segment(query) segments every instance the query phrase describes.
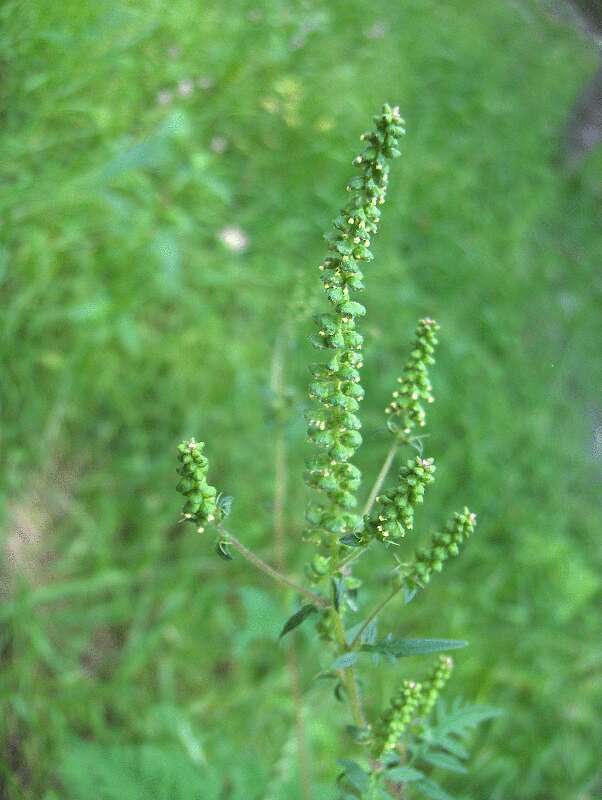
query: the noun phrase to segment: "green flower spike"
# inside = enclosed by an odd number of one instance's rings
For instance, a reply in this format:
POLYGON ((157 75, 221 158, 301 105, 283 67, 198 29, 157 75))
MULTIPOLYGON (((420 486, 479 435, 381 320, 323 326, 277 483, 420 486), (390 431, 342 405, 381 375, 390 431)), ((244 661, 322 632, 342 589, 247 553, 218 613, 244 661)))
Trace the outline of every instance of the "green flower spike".
POLYGON ((354 512, 357 502, 355 493, 360 484, 361 474, 358 468, 348 463, 361 443, 360 421, 356 415, 365 392, 360 385, 363 338, 356 328, 357 320, 365 314, 364 306, 352 299, 353 293, 364 289, 361 265, 373 259, 370 249, 371 238, 377 231, 380 218, 380 207, 385 201, 389 169, 387 160, 399 156, 398 141, 404 131, 398 109, 385 105, 381 114, 375 117, 375 129, 361 136, 366 146, 353 162, 361 173, 351 180, 347 188, 351 195, 349 202, 334 221, 334 231, 326 237, 329 244, 329 254, 320 267, 322 283, 332 311, 315 317, 318 332, 310 339, 317 349, 331 351, 330 361, 312 366, 313 380, 309 388, 310 398, 317 400, 321 407, 308 415, 308 436, 323 451, 309 463, 305 478, 307 484, 322 496, 310 503, 306 514, 309 540, 325 545, 330 554, 336 553, 339 537, 356 529, 361 518, 354 512))
POLYGON ((419 702, 418 715, 425 718, 433 709, 441 691, 445 686, 451 675, 454 664, 453 660, 450 656, 440 655, 436 663, 430 678, 423 684, 423 692, 419 702))
POLYGON ((421 684, 413 681, 405 680, 396 695, 392 698, 389 709, 383 714, 375 732, 373 750, 374 755, 377 759, 394 750, 401 736, 416 716, 421 698, 422 690, 421 684))
POLYGON ((384 411, 388 416, 387 424, 392 432, 407 436, 415 426, 424 427, 426 415, 422 402, 430 403, 434 401, 431 385, 428 374, 428 367, 436 362, 433 356, 438 341, 436 336, 439 326, 435 321, 429 318, 424 318, 418 323, 414 345, 409 358, 404 367, 402 376, 398 378, 399 388, 393 392, 392 400, 384 411))
POLYGON ((407 464, 400 470, 397 485, 392 489, 377 498, 375 509, 365 523, 364 530, 356 535, 359 544, 367 544, 373 537, 382 542, 397 542, 413 529, 414 521, 414 512, 416 505, 423 503, 425 487, 434 480, 434 459, 417 457, 413 460, 408 460, 407 464))
POLYGON ((179 466, 176 470, 181 477, 176 489, 187 498, 186 502, 183 508, 183 518, 197 525, 198 532, 203 533, 206 524, 219 522, 222 513, 217 501, 217 490, 207 483, 208 459, 203 455, 204 443, 191 439, 181 443, 178 447, 178 456, 179 466))
POLYGON ((457 556, 461 545, 474 531, 476 524, 476 515, 465 508, 462 513, 456 512, 447 525, 445 531, 436 533, 433 537, 430 546, 419 551, 416 556, 406 580, 406 584, 410 590, 420 588, 429 582, 432 573, 441 571, 445 560, 452 556, 457 556))

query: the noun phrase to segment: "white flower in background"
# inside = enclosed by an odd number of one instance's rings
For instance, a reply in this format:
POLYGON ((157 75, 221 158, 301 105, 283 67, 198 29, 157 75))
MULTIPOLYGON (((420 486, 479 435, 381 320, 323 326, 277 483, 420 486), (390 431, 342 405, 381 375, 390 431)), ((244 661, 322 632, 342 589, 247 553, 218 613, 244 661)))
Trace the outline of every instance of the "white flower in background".
POLYGON ((383 38, 387 31, 387 25, 381 21, 377 21, 365 32, 365 36, 370 39, 378 39, 383 38))
POLYGON ((167 54, 169 58, 174 60, 179 58, 181 54, 181 49, 177 46, 173 45, 175 46, 172 46, 168 49, 167 54))
POLYGON ((204 90, 208 90, 212 88, 215 84, 214 79, 209 76, 200 76, 196 82, 198 87, 204 90))
POLYGON ((221 154, 224 153, 228 146, 228 142, 226 138, 218 135, 213 137, 210 143, 210 147, 213 152, 217 154, 221 154))
POLYGON ((172 92, 165 90, 161 90, 157 96, 157 101, 158 105, 164 106, 168 105, 172 102, 173 96, 172 92))
POLYGON ((194 89, 194 84, 192 80, 187 80, 180 81, 177 88, 178 94, 182 97, 188 97, 193 93, 194 89))
POLYGON ((226 226, 220 230, 218 236, 222 243, 232 252, 244 252, 248 247, 249 243, 249 239, 246 233, 238 226, 226 226))

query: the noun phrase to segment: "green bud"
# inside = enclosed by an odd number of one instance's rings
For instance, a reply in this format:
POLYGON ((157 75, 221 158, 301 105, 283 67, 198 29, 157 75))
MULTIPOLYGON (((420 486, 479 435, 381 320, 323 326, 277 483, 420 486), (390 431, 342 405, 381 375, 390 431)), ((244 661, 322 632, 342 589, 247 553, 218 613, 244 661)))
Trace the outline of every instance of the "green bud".
POLYGON ((435 363, 432 354, 437 343, 437 333, 439 326, 435 321, 429 318, 423 318, 418 324, 416 331, 414 345, 409 358, 398 381, 399 386, 393 393, 392 399, 385 411, 389 428, 393 433, 401 433, 406 437, 415 426, 424 427, 426 420, 426 415, 422 402, 432 403, 434 399, 428 373, 428 367, 435 363))
POLYGON ((177 450, 179 464, 177 471, 181 478, 176 488, 186 499, 183 509, 183 517, 197 526, 199 532, 203 532, 206 525, 219 522, 223 516, 223 512, 217 501, 217 490, 207 483, 208 460, 202 453, 205 444, 191 439, 180 443, 177 450))
POLYGON ((418 708, 418 715, 425 718, 433 709, 440 693, 450 678, 454 664, 453 659, 448 656, 442 655, 438 657, 431 675, 423 685, 423 691, 418 708))
POLYGON ((422 693, 422 685, 413 681, 405 680, 401 688, 391 700, 389 709, 383 714, 375 729, 373 741, 373 754, 376 758, 380 758, 387 753, 393 751, 398 743, 401 736, 417 715, 422 693))
POLYGON ((457 512, 447 524, 445 531, 436 533, 432 537, 430 546, 422 549, 417 553, 406 578, 406 584, 409 589, 417 589, 429 582, 432 573, 441 571, 445 560, 452 556, 458 555, 460 547, 473 532, 476 525, 476 515, 465 508, 461 513, 457 512))

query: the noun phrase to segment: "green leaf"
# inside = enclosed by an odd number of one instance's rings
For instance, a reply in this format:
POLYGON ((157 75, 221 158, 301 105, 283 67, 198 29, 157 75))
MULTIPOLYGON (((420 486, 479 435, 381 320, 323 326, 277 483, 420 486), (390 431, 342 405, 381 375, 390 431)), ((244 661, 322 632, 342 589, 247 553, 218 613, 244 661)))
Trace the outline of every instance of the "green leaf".
POLYGON ((387 638, 373 644, 362 644, 361 649, 367 652, 375 652, 395 657, 396 658, 427 654, 461 648, 467 646, 469 642, 461 640, 439 639, 399 639, 387 638))
POLYGON ((227 543, 222 541, 217 541, 215 549, 217 554, 223 559, 228 561, 234 559, 230 553, 227 548, 227 543))
POLYGON ((366 309, 362 304, 355 301, 349 301, 342 303, 339 307, 339 311, 343 314, 351 316, 364 316, 366 313, 366 309))
POLYGON ((221 511, 223 516, 226 517, 230 514, 234 498, 231 496, 225 496, 220 494, 217 499, 217 504, 221 511))
POLYGON ((464 774, 468 772, 467 768, 455 756, 444 753, 432 752, 423 756, 424 760, 436 767, 457 773, 464 774))
POLYGON ((424 773, 418 770, 408 767, 403 767, 395 767, 384 773, 385 780, 390 780, 396 782, 411 782, 424 778, 424 773))
POLYGON ((360 640, 362 644, 372 645, 376 642, 377 628, 377 620, 375 619, 366 627, 361 636, 361 640, 360 640))
POLYGON ((356 651, 345 653, 335 660, 331 666, 331 668, 337 670, 342 669, 346 669, 352 666, 357 660, 360 654, 356 651))
POLYGON ((417 593, 417 589, 410 589, 406 586, 404 586, 403 591, 404 604, 409 604, 413 600, 417 593))
POLYGON ((470 756, 468 750, 464 747, 451 735, 444 735, 437 736, 437 740, 436 742, 441 748, 460 759, 466 759, 470 756))
POLYGON ((303 606, 287 620, 279 636, 281 638, 288 633, 303 623, 307 617, 317 612, 317 608, 312 602, 303 606))
POLYGON ((344 776, 352 786, 362 792, 366 791, 369 785, 369 775, 354 761, 343 759, 339 759, 338 762, 344 769, 344 776))
POLYGON ((362 545, 361 541, 359 541, 355 534, 347 534, 339 539, 339 542, 349 547, 361 547, 362 545))
POLYGON ((346 725, 346 731, 355 742, 359 744, 363 744, 371 739, 371 730, 367 727, 361 727, 353 725, 346 725))
POLYGON ((435 782, 429 779, 425 779, 415 785, 415 788, 421 792, 425 796, 434 800, 454 800, 454 798, 435 782))
POLYGON ((437 703, 434 722, 428 725, 423 738, 432 747, 437 747, 461 759, 469 756, 464 744, 466 739, 474 728, 482 722, 499 716, 501 712, 491 707, 479 705, 464 705, 461 700, 456 700, 449 709, 441 698, 437 703))
POLYGON ((442 700, 437 704, 436 719, 436 724, 431 731, 432 734, 439 732, 446 734, 453 733, 459 735, 464 735, 468 729, 473 728, 482 722, 499 716, 502 713, 497 709, 488 706, 480 705, 462 705, 460 700, 455 700, 448 712, 442 700))

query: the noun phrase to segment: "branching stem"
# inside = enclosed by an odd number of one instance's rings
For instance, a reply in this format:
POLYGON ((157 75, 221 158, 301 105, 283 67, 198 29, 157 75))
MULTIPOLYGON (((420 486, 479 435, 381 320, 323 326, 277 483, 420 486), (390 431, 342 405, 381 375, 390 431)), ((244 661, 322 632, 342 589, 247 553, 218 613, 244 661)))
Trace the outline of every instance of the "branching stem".
POLYGON ((389 594, 375 607, 365 620, 351 642, 350 649, 354 649, 357 644, 360 640, 363 633, 370 624, 378 615, 381 611, 389 602, 394 597, 398 594, 402 587, 402 584, 393 588, 389 594))
MULTIPOLYGON (((388 451, 382 466, 378 474, 362 512, 362 516, 365 517, 370 514, 385 480, 390 470, 399 447, 405 442, 401 438, 396 438, 388 451)), ((344 558, 337 566, 336 571, 340 570, 360 557, 365 553, 369 546, 369 544, 359 550, 359 548, 344 558)))
POLYGON ((362 514, 363 517, 369 515, 373 507, 377 497, 388 474, 398 449, 402 442, 399 438, 396 438, 390 448, 364 507, 362 514))
POLYGON ((224 529, 220 528, 220 530, 225 537, 225 541, 241 554, 244 558, 260 570, 282 585, 288 586, 304 596, 311 602, 320 608, 328 608, 332 605, 326 599, 297 583, 272 567, 245 546, 234 536, 229 532, 224 529))

